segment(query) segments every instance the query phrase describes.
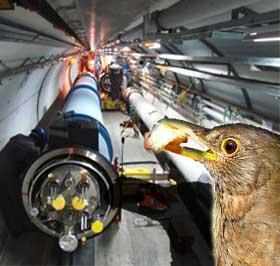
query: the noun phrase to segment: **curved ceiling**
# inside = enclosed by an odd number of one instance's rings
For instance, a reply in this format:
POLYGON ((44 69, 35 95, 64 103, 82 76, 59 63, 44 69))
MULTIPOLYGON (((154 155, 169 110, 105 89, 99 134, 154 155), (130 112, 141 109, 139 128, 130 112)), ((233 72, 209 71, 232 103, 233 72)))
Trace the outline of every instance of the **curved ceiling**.
POLYGON ((110 39, 119 32, 123 30, 132 23, 136 20, 140 18, 144 15, 157 9, 162 9, 167 7, 173 4, 178 1, 154 0, 139 0, 135 1, 127 0, 118 1, 110 0, 79 0, 78 4, 80 15, 83 18, 89 41, 92 50, 94 49, 99 43, 110 39))

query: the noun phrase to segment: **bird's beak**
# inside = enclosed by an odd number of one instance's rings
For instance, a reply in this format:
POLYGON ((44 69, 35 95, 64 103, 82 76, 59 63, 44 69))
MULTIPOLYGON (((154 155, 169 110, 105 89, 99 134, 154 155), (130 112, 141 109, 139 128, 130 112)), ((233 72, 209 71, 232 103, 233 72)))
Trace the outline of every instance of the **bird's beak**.
POLYGON ((186 121, 175 119, 164 118, 158 122, 158 124, 176 131, 179 130, 181 133, 181 137, 177 138, 165 145, 163 149, 192 159, 198 161, 216 161, 217 157, 214 151, 211 151, 205 140, 206 135, 208 130, 207 129, 192 123, 186 121), (196 143, 195 148, 186 146, 181 146, 182 142, 187 144, 192 141, 194 143, 196 143))

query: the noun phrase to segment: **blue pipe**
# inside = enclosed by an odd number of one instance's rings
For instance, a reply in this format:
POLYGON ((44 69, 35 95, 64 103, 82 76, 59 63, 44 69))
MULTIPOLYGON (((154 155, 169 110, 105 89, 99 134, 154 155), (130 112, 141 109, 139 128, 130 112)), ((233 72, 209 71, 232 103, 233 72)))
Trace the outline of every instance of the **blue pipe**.
POLYGON ((66 99, 66 102, 63 109, 63 113, 70 112, 74 112, 71 116, 67 116, 68 119, 83 120, 94 121, 98 124, 99 132, 99 145, 98 149, 100 154, 101 154, 111 162, 113 158, 113 148, 111 138, 109 133, 107 129, 104 124, 101 108, 101 100, 98 91, 98 83, 95 77, 90 73, 86 72, 79 75, 76 79, 73 86, 66 99))

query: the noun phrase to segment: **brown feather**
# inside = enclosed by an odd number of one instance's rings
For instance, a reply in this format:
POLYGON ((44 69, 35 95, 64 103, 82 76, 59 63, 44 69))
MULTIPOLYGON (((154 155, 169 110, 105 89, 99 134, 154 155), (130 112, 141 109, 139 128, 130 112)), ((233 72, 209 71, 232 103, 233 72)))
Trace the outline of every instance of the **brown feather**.
POLYGON ((280 140, 279 136, 265 130, 251 126, 239 124, 218 127, 206 132, 205 139, 211 149, 217 153, 219 161, 215 162, 204 161, 204 163, 215 180, 215 202, 213 212, 213 235, 215 243, 216 256, 216 264, 220 266, 235 265, 240 265, 269 266, 280 265, 280 199, 279 195, 280 189, 280 140), (235 156, 229 158, 222 153, 221 146, 222 140, 228 137, 235 138, 241 143, 238 151, 235 156))

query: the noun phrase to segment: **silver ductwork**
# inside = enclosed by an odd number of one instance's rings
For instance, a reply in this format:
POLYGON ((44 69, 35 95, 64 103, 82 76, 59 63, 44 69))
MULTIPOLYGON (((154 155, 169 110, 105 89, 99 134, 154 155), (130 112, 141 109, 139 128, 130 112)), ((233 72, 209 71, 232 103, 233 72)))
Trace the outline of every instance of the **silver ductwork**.
POLYGON ((188 27, 188 23, 193 23, 198 22, 204 19, 215 16, 234 9, 254 3, 260 0, 239 0, 231 1, 217 0, 213 1, 205 0, 182 0, 176 4, 171 7, 160 12, 157 17, 157 21, 160 26, 164 28, 174 28, 180 26, 184 26, 188 27))

